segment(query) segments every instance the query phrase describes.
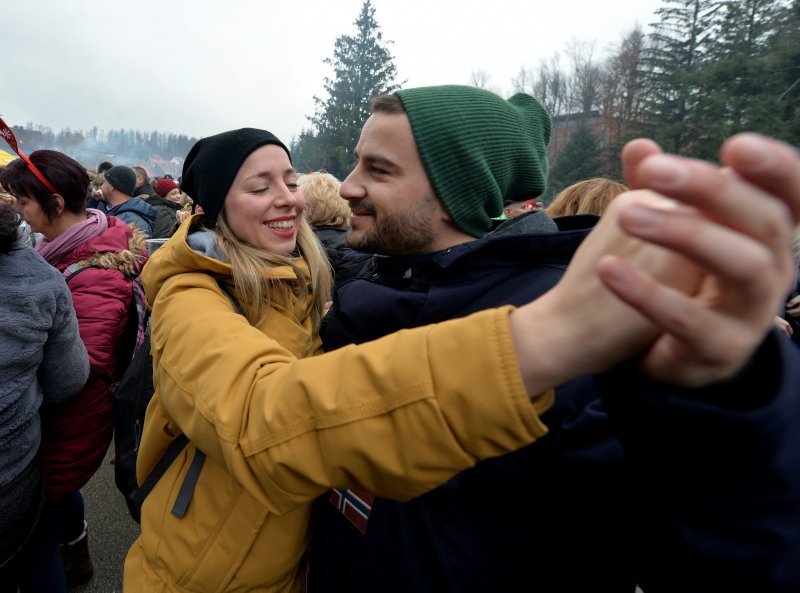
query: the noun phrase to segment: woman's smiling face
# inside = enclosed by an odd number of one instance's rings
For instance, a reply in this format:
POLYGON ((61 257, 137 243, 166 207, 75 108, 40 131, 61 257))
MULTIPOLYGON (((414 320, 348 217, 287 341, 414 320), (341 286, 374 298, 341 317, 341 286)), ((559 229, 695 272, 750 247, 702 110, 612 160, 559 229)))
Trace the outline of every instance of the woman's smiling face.
POLYGON ((225 198, 224 207, 225 220, 236 237, 255 246, 274 253, 288 254, 295 251, 300 218, 305 208, 305 199, 297 184, 297 173, 293 167, 285 150, 279 146, 270 144, 260 147, 249 155, 240 168, 225 198))

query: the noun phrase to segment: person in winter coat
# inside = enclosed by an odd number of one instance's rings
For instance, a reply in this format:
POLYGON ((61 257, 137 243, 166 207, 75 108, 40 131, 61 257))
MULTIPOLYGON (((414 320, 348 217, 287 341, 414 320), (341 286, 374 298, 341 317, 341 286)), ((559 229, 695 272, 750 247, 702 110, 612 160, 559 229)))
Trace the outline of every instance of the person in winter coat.
MULTIPOLYGON (((154 254, 142 274, 152 314, 152 345, 156 390, 147 412, 137 465, 138 480, 145 481, 170 445, 183 434, 190 441, 161 476, 141 507, 141 534, 125 559, 125 591, 194 592, 215 591, 292 592, 304 590, 304 564, 314 499, 329 489, 361 486, 382 496, 407 499, 429 490, 482 459, 515 450, 547 432, 538 417, 552 405, 551 388, 575 376, 604 370, 644 349, 660 331, 604 288, 595 270, 602 255, 616 252, 632 265, 646 265, 654 278, 678 291, 695 292, 698 277, 681 257, 620 233, 618 215, 609 213, 585 242, 562 280, 545 297, 521 307, 493 309, 468 318, 402 332, 368 344, 320 355, 319 326, 332 284, 323 251, 303 217, 304 201, 286 146, 267 131, 245 128, 201 139, 191 150, 184 164, 182 187, 203 208, 154 254), (554 343, 582 345, 560 359, 538 355, 554 343), (600 307, 604 313, 587 326, 586 320, 600 307)), ((660 202, 646 193, 635 198, 640 205, 660 202)))
MULTIPOLYGON (((632 187, 653 189, 673 198, 656 210, 631 208, 631 201, 653 192, 630 192, 615 198, 603 215, 550 218, 543 212, 527 212, 503 223, 492 235, 487 233, 506 200, 538 195, 545 189, 550 119, 535 98, 521 93, 506 100, 488 91, 466 86, 448 85, 401 90, 375 99, 355 150, 356 166, 340 187, 354 214, 347 240, 351 248, 378 253, 367 273, 338 289, 320 332, 326 352, 379 339, 401 329, 465 317, 491 307, 549 300, 551 287, 573 275, 583 252, 612 215, 627 232, 683 251, 703 268, 704 279, 693 299, 662 290, 629 269, 609 285, 666 332, 642 356, 607 373, 558 384, 554 405, 542 416, 550 433, 523 449, 479 463, 435 489, 410 501, 392 500, 366 488, 321 496, 310 554, 310 593, 439 593, 591 591, 633 593, 639 584, 644 591, 800 591, 800 358, 769 325, 791 277, 788 231, 800 212, 800 158, 790 147, 762 138, 740 135, 726 144, 720 157, 729 169, 662 154, 654 143, 638 139, 624 148, 622 163, 632 187), (342 499, 359 505, 360 517, 343 511, 342 499), (681 202, 706 210, 697 220, 681 202)), ((560 364, 590 344, 563 334, 529 355, 547 364, 560 364)), ((587 333, 606 315, 605 305, 590 298, 596 307, 583 318, 587 333)))
POLYGON ((31 173, 22 160, 6 168, 2 175, 3 184, 17 196, 19 208, 34 230, 45 236, 36 249, 44 259, 61 273, 69 273, 68 282, 83 341, 89 353, 91 373, 81 393, 66 404, 43 406, 41 413, 43 437, 41 451, 47 496, 44 520, 50 524, 52 536, 48 543, 53 561, 53 570, 37 571, 26 585, 28 591, 58 592, 66 586, 71 588, 90 579, 93 569, 89 554, 83 502, 80 491, 102 463, 112 436, 113 426, 111 385, 118 381, 130 355, 131 332, 135 321, 132 284, 144 264, 144 234, 114 217, 84 206, 88 176, 79 163, 58 151, 40 150, 31 154, 31 160, 59 192, 54 195, 31 173), (61 542, 64 568, 59 567, 57 546, 61 542))
POLYGON ((358 275, 368 262, 369 256, 350 249, 345 242, 345 237, 350 221, 350 211, 346 201, 339 194, 340 182, 332 174, 317 172, 299 176, 298 184, 302 190, 306 203, 305 217, 324 247, 332 268, 335 287, 358 275))
POLYGON ((85 347, 81 341, 69 291, 61 274, 46 263, 20 236, 18 214, 10 204, 0 202, 0 356, 0 494, 0 590, 16 592, 25 568, 44 569, 33 556, 37 539, 35 531, 44 503, 41 461, 38 453, 41 437, 39 406, 62 404, 79 393, 89 376, 89 363, 85 347))
POLYGON ((145 233, 148 237, 152 234, 156 224, 157 214, 156 210, 146 202, 138 197, 134 197, 136 178, 135 174, 130 167, 118 165, 113 167, 104 173, 105 179, 101 189, 103 201, 109 206, 105 213, 110 216, 115 216, 130 225, 136 225, 138 229, 145 233))
POLYGON ((170 199, 170 195, 180 194, 180 190, 177 183, 170 179, 160 179, 155 183, 154 194, 149 195, 141 194, 142 198, 151 206, 156 210, 157 214, 153 232, 150 238, 170 238, 179 225, 177 215, 181 208, 179 201, 170 199))

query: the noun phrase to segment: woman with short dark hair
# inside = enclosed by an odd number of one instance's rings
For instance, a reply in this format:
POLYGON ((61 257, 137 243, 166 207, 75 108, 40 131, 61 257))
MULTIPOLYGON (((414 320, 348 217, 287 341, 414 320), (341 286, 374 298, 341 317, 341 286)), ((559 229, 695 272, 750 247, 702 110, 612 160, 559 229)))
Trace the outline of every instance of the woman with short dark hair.
POLYGON ((56 593, 88 581, 94 572, 89 555, 83 501, 80 490, 95 473, 105 457, 113 432, 112 399, 111 386, 118 380, 130 353, 125 340, 131 330, 133 303, 132 283, 146 260, 143 234, 116 218, 85 206, 85 191, 89 181, 86 171, 78 162, 64 154, 53 150, 39 150, 30 154, 30 161, 51 187, 47 187, 22 159, 11 163, 0 175, 0 183, 17 198, 17 206, 33 229, 45 237, 35 247, 40 255, 61 273, 66 274, 80 328, 80 335, 89 353, 91 373, 81 393, 69 403, 58 406, 43 406, 41 413, 43 434, 41 450, 47 498, 43 525, 50 530, 42 541, 41 554, 51 559, 51 569, 36 571, 26 583, 26 591, 56 593), (58 559, 58 544, 62 544, 63 570, 58 559))

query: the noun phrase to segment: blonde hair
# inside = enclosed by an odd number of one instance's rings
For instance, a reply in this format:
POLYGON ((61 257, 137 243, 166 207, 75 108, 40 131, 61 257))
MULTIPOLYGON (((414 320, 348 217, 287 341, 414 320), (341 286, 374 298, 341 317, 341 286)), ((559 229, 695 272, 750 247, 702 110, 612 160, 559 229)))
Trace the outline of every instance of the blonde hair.
POLYGON ((345 229, 349 227, 350 221, 350 210, 347 202, 339 194, 340 181, 335 177, 327 173, 313 172, 299 177, 298 183, 302 190, 306 201, 305 217, 313 227, 333 227, 345 229))
POLYGON ((103 184, 105 180, 105 175, 102 173, 98 173, 91 179, 91 184, 93 188, 100 188, 103 184))
POLYGON ((589 214, 600 216, 605 212, 612 200, 620 194, 628 191, 628 187, 620 183, 604 178, 592 178, 574 184, 565 189, 557 196, 546 210, 547 214, 551 217, 556 217, 583 214, 589 214))
POLYGON ((289 306, 292 288, 286 283, 266 277, 263 273, 264 267, 290 266, 301 281, 295 283, 294 291, 300 299, 306 298, 311 290, 313 299, 312 316, 313 331, 318 332, 325 309, 325 304, 331 297, 333 281, 331 269, 323 248, 307 221, 301 217, 298 229, 297 244, 300 255, 306 260, 311 278, 311 286, 302 280, 304 275, 295 262, 295 256, 270 252, 247 243, 235 236, 226 221, 223 210, 218 218, 215 230, 210 231, 215 235, 217 247, 231 264, 234 284, 236 291, 243 299, 241 305, 244 315, 254 327, 263 321, 271 305, 271 289, 277 289, 282 292, 281 305, 289 306))

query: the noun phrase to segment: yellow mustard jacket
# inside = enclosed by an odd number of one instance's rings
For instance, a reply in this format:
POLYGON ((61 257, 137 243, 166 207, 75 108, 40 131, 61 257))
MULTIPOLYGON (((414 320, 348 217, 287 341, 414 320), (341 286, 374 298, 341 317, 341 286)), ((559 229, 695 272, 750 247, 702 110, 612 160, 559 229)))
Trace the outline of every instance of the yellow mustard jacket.
MULTIPOLYGON (((152 345, 156 391, 149 406, 136 469, 141 482, 174 439, 184 432, 191 441, 144 502, 141 521, 142 532, 127 556, 124 574, 124 592, 295 592, 304 590, 303 557, 308 545, 312 503, 329 489, 359 485, 381 497, 406 500, 430 490, 480 460, 518 449, 547 433, 538 416, 552 404, 552 392, 531 404, 519 375, 508 324, 509 308, 491 310, 463 319, 398 333, 361 346, 352 346, 319 356, 320 340, 312 328, 310 299, 296 299, 286 307, 275 306, 257 328, 250 325, 220 289, 216 278, 230 281, 230 265, 192 250, 186 235, 199 221, 195 216, 153 255, 142 274, 152 313, 152 345), (208 456, 185 516, 180 520, 169 513, 197 447, 208 456)), ((293 283, 299 280, 288 266, 264 271, 277 281, 293 283)))

